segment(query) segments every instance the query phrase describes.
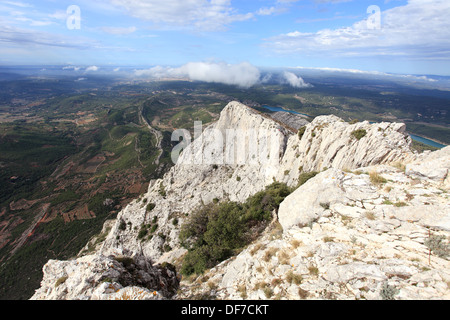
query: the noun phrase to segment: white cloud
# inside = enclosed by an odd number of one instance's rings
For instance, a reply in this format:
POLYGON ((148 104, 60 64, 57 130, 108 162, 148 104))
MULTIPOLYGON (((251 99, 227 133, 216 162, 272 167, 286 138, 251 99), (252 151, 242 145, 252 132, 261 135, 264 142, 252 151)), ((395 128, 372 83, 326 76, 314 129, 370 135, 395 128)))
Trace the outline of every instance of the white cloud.
POLYGON ((86 72, 94 71, 94 72, 99 70, 99 67, 95 66, 90 66, 86 68, 85 71, 86 72))
POLYGON ((367 75, 380 76, 395 78, 402 78, 409 79, 414 81, 418 81, 437 82, 437 80, 424 76, 409 75, 401 74, 388 73, 377 71, 370 71, 354 69, 333 68, 325 67, 297 67, 298 69, 321 70, 319 71, 334 72, 347 73, 367 75))
POLYGON ((61 35, 21 28, 0 24, 0 43, 28 48, 30 46, 42 46, 53 47, 85 49, 99 47, 98 43, 88 38, 74 36, 68 41, 67 37, 61 35))
POLYGON ((381 13, 381 28, 375 29, 370 27, 367 19, 356 22, 352 26, 335 29, 323 29, 316 32, 304 32, 296 30, 267 39, 264 43, 266 47, 279 53, 297 54, 301 53, 311 55, 323 54, 327 56, 345 56, 349 57, 366 56, 394 56, 420 58, 449 59, 450 43, 450 21, 448 17, 450 12, 450 0, 409 0, 408 4, 392 8, 381 13))
POLYGON ((30 4, 16 1, 3 1, 3 4, 15 6, 23 8, 32 7, 34 7, 30 4))
POLYGON ((305 88, 313 86, 307 83, 300 77, 291 72, 284 71, 283 74, 284 80, 293 87, 298 88, 305 88))
POLYGON ((67 12, 62 10, 58 10, 53 13, 48 15, 49 18, 64 21, 62 20, 66 20, 68 16, 67 12))
POLYGON ((163 24, 164 26, 179 27, 203 30, 217 30, 222 29, 231 23, 237 21, 242 21, 250 19, 254 17, 254 13, 248 13, 242 14, 232 7, 230 0, 109 0, 115 7, 123 8, 132 16, 144 20, 150 21, 156 24, 163 24))
POLYGON ((61 69, 66 70, 70 70, 79 71, 80 69, 80 67, 72 66, 66 66, 61 69))
POLYGON ((133 26, 131 27, 102 27, 101 30, 107 33, 115 35, 127 35, 135 32, 137 29, 137 28, 133 26))
POLYGON ((47 26, 53 24, 53 22, 52 21, 44 20, 35 20, 30 18, 22 17, 24 16, 15 18, 16 21, 23 22, 29 22, 27 23, 31 26, 47 26))
POLYGON ((169 77, 182 79, 183 78, 187 78, 191 80, 210 82, 227 84, 231 85, 235 85, 246 88, 250 87, 259 82, 260 77, 260 73, 259 69, 249 63, 245 62, 237 64, 216 63, 206 62, 190 62, 178 68, 171 68, 158 66, 144 70, 136 70, 134 75, 139 76, 155 78, 162 78, 169 77))
POLYGON ((271 8, 260 8, 257 13, 259 15, 270 15, 276 12, 278 10, 274 7, 269 7, 271 8))

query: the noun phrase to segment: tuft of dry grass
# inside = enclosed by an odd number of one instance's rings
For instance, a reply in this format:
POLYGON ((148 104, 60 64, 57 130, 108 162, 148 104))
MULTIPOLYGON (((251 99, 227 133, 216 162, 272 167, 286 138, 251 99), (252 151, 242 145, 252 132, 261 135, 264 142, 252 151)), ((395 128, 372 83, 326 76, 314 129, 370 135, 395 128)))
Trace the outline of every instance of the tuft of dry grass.
POLYGON ((310 275, 317 276, 319 273, 319 269, 315 266, 309 266, 308 268, 310 275))
POLYGON ((293 239, 290 243, 293 248, 293 249, 297 249, 299 246, 303 245, 302 241, 295 239, 293 239))
POLYGON ((293 283, 297 285, 301 284, 303 280, 303 279, 302 275, 298 274, 296 274, 291 270, 287 273, 286 277, 286 281, 291 284, 293 283))
POLYGON ((265 262, 269 262, 271 259, 275 254, 277 250, 276 248, 272 247, 268 249, 267 249, 263 257, 263 259, 265 262))
POLYGON ((366 212, 365 212, 364 216, 369 220, 375 220, 376 218, 375 214, 373 212, 369 211, 368 211, 366 212))
POLYGON ((399 170, 399 171, 404 172, 405 172, 406 168, 406 165, 400 162, 396 162, 391 165, 399 170))
POLYGON ((281 250, 283 251, 279 252, 277 256, 280 263, 281 264, 285 265, 283 264, 289 265, 290 263, 290 256, 287 251, 288 250, 281 250))
POLYGON ((369 172, 369 176, 370 180, 373 184, 378 186, 387 182, 388 181, 375 171, 371 171, 373 172, 369 172))

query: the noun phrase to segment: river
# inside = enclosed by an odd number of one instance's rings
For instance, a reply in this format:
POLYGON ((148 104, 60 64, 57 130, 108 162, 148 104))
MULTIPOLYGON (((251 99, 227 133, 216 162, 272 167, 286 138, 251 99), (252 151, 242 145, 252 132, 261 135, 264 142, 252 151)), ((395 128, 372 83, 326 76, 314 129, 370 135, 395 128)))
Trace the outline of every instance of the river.
POLYGON ((410 134, 411 138, 416 141, 423 143, 430 146, 438 148, 443 148, 447 146, 442 144, 441 144, 429 139, 421 137, 416 135, 410 134))
POLYGON ((265 105, 262 105, 262 107, 271 111, 275 112, 279 112, 279 111, 291 113, 296 114, 303 115, 309 117, 311 117, 308 115, 303 113, 295 112, 297 111, 286 110, 280 107, 273 107, 265 105))

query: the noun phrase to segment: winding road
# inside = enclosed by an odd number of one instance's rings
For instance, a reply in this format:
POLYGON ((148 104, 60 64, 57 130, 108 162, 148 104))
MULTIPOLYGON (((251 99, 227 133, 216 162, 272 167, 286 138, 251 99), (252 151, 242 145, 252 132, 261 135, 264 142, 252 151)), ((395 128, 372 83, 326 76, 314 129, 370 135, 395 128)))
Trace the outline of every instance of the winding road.
POLYGON ((152 127, 147 120, 143 115, 142 110, 143 112, 143 106, 139 106, 139 119, 147 126, 151 133, 153 133, 156 139, 156 146, 159 150, 159 154, 157 158, 154 162, 155 164, 159 164, 162 153, 163 155, 162 142, 163 136, 161 132, 152 127))

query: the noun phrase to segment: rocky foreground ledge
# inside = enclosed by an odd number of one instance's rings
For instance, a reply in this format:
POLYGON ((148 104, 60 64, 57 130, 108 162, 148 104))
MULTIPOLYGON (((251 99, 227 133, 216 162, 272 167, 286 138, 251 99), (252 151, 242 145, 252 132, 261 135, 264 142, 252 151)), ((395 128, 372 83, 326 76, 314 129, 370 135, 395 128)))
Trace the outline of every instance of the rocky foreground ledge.
MULTIPOLYGON (((364 168, 349 172, 336 169, 330 169, 321 173, 307 182, 284 200, 278 214, 280 226, 271 230, 262 238, 249 246, 233 259, 227 260, 191 282, 183 282, 180 298, 196 296, 210 296, 220 299, 286 299, 290 300, 307 299, 450 299, 450 264, 449 260, 450 208, 448 185, 423 176, 411 170, 384 165, 364 168), (375 172, 379 175, 376 182, 373 177, 375 172)), ((450 147, 442 152, 441 160, 447 163, 450 158, 450 147)))
MULTIPOLYGON (((268 136, 278 142, 275 160, 263 166, 250 165, 252 159, 249 155, 244 164, 176 164, 162 179, 151 181, 147 193, 123 209, 115 220, 105 224, 101 241, 94 239, 87 246, 95 251, 83 250, 78 257, 68 261, 51 260, 43 267, 44 275, 41 286, 31 299, 183 299, 197 297, 224 299, 450 299, 450 283, 449 241, 450 235, 450 147, 434 152, 415 153, 410 150, 410 139, 404 132, 405 124, 361 122, 352 125, 334 116, 317 117, 297 133, 237 102, 231 102, 224 109, 218 122, 209 127, 225 133, 228 129, 248 130, 254 128, 264 129, 257 137, 264 148, 268 136), (179 227, 196 207, 215 201, 244 201, 276 180, 295 188, 302 173, 313 171, 319 173, 290 194, 282 203, 265 235, 245 248, 236 256, 225 261, 196 278, 180 279, 174 268, 186 251, 178 244, 179 227), (153 232, 143 236, 142 230, 153 232)), ((210 151, 215 139, 206 131, 181 154, 182 161, 191 150, 210 151)))

